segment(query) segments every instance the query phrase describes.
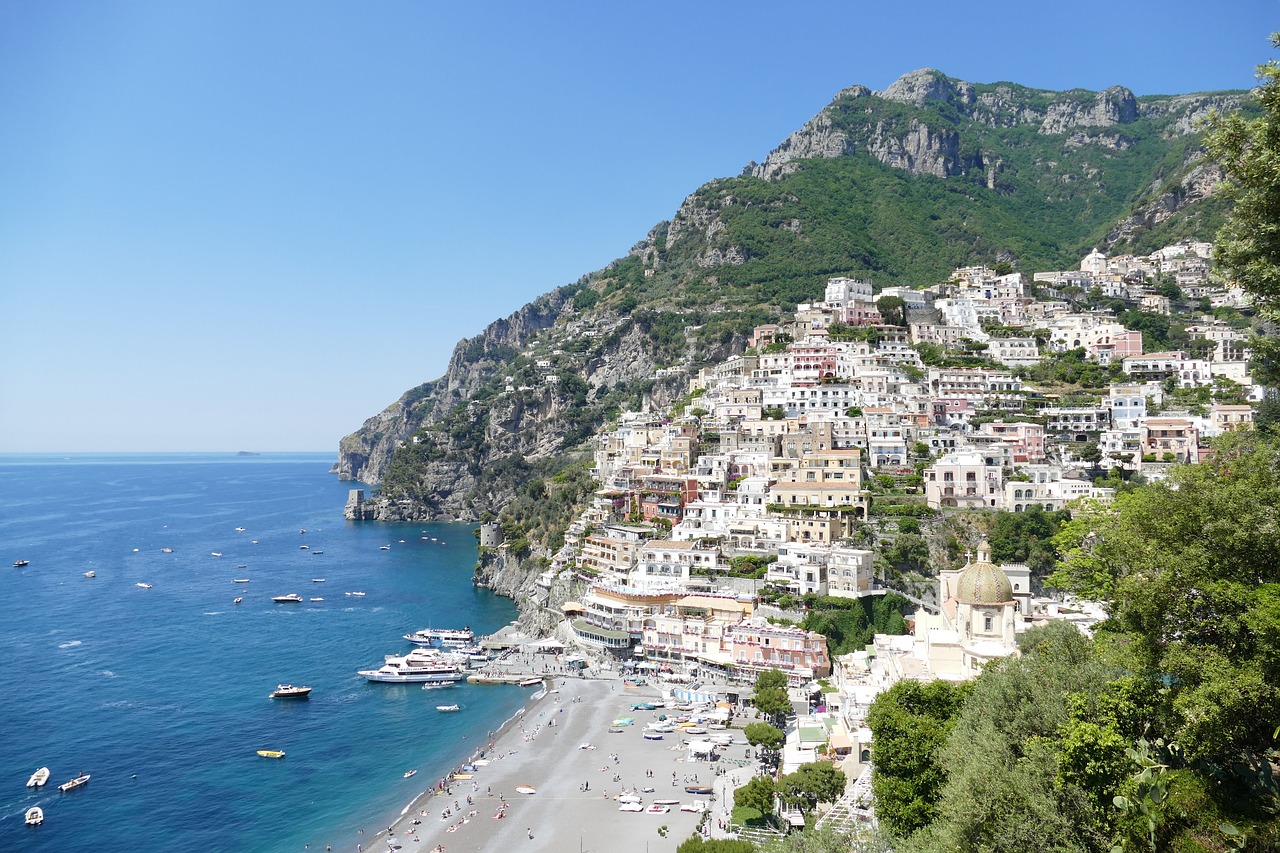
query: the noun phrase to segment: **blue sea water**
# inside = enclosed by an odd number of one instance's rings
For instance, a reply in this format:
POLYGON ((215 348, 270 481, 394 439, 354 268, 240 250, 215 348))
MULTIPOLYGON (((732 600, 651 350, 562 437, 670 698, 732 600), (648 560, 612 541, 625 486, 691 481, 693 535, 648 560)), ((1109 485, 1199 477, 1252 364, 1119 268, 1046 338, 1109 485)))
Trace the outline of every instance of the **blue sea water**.
POLYGON ((349 486, 329 474, 330 454, 0 456, 0 850, 172 850, 254 851, 352 850, 412 799, 467 756, 527 699, 528 688, 470 685, 425 692, 417 685, 368 684, 354 673, 410 648, 400 636, 416 628, 470 626, 480 634, 494 631, 517 615, 512 602, 471 586, 476 544, 469 525, 352 523, 340 514, 349 486), (283 681, 315 688, 307 701, 269 701, 267 694, 283 681), (25 788, 27 777, 39 766, 49 766, 53 776, 43 790, 25 788), (62 795, 55 787, 83 771, 93 776, 88 786, 62 795), (25 827, 24 810, 38 803, 46 813, 43 827, 25 827), (292 592, 324 602, 278 605, 270 597, 292 592), (463 706, 461 715, 435 712, 443 696, 463 706), (257 757, 263 747, 287 751, 283 761, 257 757))

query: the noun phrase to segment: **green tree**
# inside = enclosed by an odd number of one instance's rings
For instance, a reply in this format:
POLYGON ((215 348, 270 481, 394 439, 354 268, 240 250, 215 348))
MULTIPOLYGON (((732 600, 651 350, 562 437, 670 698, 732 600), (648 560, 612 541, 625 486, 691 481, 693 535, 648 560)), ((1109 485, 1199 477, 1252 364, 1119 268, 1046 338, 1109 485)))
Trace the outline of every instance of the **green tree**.
POLYGON ((893 296, 881 296, 875 304, 885 323, 892 326, 906 326, 905 317, 904 301, 901 297, 893 296))
POLYGON ((787 806, 799 808, 804 813, 812 812, 819 802, 835 802, 845 791, 846 776, 841 771, 828 762, 812 762, 801 766, 794 772, 782 777, 778 784, 778 792, 781 799, 787 806))
POLYGON ((785 741, 785 732, 767 723, 761 722, 754 722, 745 726, 743 732, 747 740, 751 745, 773 751, 781 749, 785 741))
POLYGON ((705 840, 695 835, 680 844, 677 848, 677 853, 756 853, 756 846, 749 841, 732 839, 719 839, 705 840))
POLYGON ((773 813, 774 804, 775 784, 773 779, 768 776, 755 776, 734 791, 734 808, 749 808, 757 810, 764 816, 773 813))
POLYGON ((1274 511, 1280 504, 1280 442, 1251 432, 1230 434, 1215 442, 1215 454, 1202 464, 1175 468, 1167 481, 1119 495, 1111 506, 1094 505, 1064 527, 1056 541, 1066 557, 1050 583, 1088 596, 1108 599, 1115 630, 1125 633, 1129 668, 1167 684, 1172 706, 1161 731, 1193 758, 1221 762, 1263 753, 1272 746, 1275 724, 1280 718, 1280 537, 1274 511))
POLYGON ((787 676, 779 670, 771 669, 758 674, 752 698, 755 706, 766 718, 777 720, 783 718, 792 711, 792 706, 786 690, 787 676))
POLYGON ((876 697, 867 718, 874 737, 873 789, 879 819, 894 832, 908 834, 929 824, 937 816, 936 806, 948 771, 938 755, 950 732, 953 719, 969 690, 968 686, 936 681, 925 684, 914 681, 901 681, 876 697))

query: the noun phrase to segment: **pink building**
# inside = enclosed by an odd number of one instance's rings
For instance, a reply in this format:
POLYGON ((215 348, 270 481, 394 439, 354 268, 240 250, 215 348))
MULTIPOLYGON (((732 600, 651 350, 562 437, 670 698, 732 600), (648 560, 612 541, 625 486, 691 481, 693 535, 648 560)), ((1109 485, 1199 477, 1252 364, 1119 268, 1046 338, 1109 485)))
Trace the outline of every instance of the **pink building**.
POLYGON ((737 623, 728 629, 723 640, 738 675, 753 681, 757 673, 776 668, 786 673, 792 684, 803 684, 813 679, 826 677, 831 671, 826 638, 820 634, 792 627, 772 625, 762 620, 750 620, 737 623))

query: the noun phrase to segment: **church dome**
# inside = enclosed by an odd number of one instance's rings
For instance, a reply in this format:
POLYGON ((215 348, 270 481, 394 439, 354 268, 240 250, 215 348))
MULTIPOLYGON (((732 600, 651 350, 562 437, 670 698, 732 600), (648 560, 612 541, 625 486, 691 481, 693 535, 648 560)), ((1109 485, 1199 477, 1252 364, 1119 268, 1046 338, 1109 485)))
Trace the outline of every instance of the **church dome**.
POLYGON ((976 561, 970 563, 963 569, 956 582, 955 598, 958 603, 973 605, 993 605, 1013 602, 1013 592, 1011 583, 1007 575, 996 565, 990 561, 988 544, 984 541, 979 548, 976 561))

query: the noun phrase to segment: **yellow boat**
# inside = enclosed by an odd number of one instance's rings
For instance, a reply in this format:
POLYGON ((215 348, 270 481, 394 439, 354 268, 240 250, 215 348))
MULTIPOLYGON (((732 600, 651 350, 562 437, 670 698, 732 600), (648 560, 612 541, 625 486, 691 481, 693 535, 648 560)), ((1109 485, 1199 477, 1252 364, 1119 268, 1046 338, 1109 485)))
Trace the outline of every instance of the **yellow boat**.
POLYGON ((265 750, 257 750, 257 755, 263 757, 280 759, 285 757, 285 752, 281 750, 265 750))

